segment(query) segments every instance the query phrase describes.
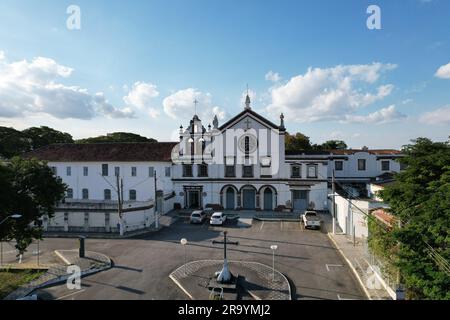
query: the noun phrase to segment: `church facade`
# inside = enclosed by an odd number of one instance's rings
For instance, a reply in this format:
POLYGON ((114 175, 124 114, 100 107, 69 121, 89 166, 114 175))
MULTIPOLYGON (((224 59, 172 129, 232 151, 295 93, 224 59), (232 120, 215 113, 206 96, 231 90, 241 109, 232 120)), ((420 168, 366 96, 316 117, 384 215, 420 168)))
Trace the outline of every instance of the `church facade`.
POLYGON ((280 114, 280 124, 273 123, 252 110, 249 97, 247 97, 245 109, 220 127, 216 117, 212 126, 205 127, 201 120, 195 115, 186 129, 180 127, 180 143, 173 149, 172 157, 174 165, 172 179, 177 202, 184 208, 202 208, 206 206, 217 206, 229 210, 290 210, 301 211, 310 208, 325 210, 327 203, 327 156, 317 156, 311 157, 298 155, 294 156, 285 156, 285 135, 284 116, 280 114))

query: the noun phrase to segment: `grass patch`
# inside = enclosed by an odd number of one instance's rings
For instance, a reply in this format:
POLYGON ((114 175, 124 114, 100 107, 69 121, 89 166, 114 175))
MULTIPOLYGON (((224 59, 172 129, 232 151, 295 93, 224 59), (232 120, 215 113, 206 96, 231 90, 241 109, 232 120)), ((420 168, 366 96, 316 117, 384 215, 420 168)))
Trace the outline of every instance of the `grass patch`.
POLYGON ((45 270, 0 270, 0 299, 4 298, 10 293, 21 286, 30 282, 38 278, 46 272, 45 270))

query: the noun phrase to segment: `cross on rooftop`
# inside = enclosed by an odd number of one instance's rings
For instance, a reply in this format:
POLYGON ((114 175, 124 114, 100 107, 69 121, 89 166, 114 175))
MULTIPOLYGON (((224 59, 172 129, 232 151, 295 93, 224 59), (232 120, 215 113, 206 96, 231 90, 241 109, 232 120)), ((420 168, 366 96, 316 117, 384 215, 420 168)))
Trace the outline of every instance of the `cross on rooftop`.
POLYGON ((252 123, 248 117, 244 123, 247 125, 246 129, 249 130, 250 128, 250 124, 252 123))
POLYGON ((197 104, 199 103, 197 99, 194 100, 195 110, 195 115, 197 115, 197 104))

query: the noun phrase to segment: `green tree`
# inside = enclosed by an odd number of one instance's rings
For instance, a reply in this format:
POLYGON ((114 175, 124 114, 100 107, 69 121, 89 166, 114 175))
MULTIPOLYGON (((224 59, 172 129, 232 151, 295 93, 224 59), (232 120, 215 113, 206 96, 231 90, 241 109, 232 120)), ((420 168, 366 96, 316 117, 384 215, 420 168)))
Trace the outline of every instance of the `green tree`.
POLYGON ((67 133, 61 132, 45 126, 39 127, 32 127, 22 131, 23 134, 28 137, 31 141, 31 149, 35 149, 52 144, 61 143, 74 143, 73 139, 71 135, 67 133))
POLYGON ((78 140, 77 139, 76 143, 111 143, 117 142, 115 143, 124 142, 157 142, 157 140, 151 138, 147 138, 136 134, 124 132, 117 132, 109 134, 105 136, 101 136, 84 139, 78 140))
POLYGON ((8 159, 14 156, 27 152, 31 150, 31 142, 29 137, 28 137, 20 131, 16 130, 12 128, 4 127, 0 127, 0 157, 8 159))
POLYGON ((48 145, 56 143, 72 143, 74 142, 70 134, 61 132, 48 127, 43 126, 41 127, 34 127, 20 131, 10 128, 4 127, 0 127, 0 157, 8 159, 22 154, 29 151, 48 145))
POLYGON ((294 135, 292 135, 288 133, 286 133, 285 140, 285 147, 286 151, 290 152, 294 152, 304 150, 311 150, 312 148, 311 144, 310 139, 309 137, 299 132, 294 135))
POLYGON ((16 247, 21 255, 34 239, 41 239, 43 230, 40 225, 41 219, 45 214, 51 218, 54 214, 56 204, 64 198, 66 187, 62 182, 60 178, 56 178, 46 163, 35 159, 23 159, 15 156, 9 163, 0 163, 0 221, 12 214, 20 214, 22 218, 6 220, 0 227, 0 239, 8 241, 13 239, 17 242, 16 247))
POLYGON ((425 138, 419 138, 403 148, 404 157, 398 160, 406 166, 405 170, 396 175, 396 182, 388 186, 380 193, 384 201, 389 203, 392 213, 401 221, 401 225, 387 235, 399 243, 396 260, 402 274, 402 279, 408 290, 408 297, 415 299, 450 299, 450 277, 446 265, 450 259, 450 142, 433 142, 425 138), (433 258, 435 252, 440 258, 433 258))
POLYGON ((347 144, 344 141, 340 140, 329 140, 320 145, 320 149, 325 150, 334 150, 339 149, 344 150, 348 148, 347 144))

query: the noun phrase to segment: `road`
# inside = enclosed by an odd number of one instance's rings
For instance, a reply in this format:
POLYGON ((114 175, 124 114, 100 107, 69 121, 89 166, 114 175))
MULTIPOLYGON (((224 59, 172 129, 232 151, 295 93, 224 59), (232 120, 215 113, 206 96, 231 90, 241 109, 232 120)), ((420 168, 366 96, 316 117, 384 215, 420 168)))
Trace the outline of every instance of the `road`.
MULTIPOLYGON (((221 246, 212 244, 212 240, 222 239, 222 230, 228 230, 230 240, 239 242, 239 246, 229 246, 228 256, 229 260, 240 260, 255 261, 269 265, 273 264, 270 247, 273 243, 279 246, 276 252, 276 268, 287 276, 291 283, 293 295, 293 299, 364 299, 364 295, 353 275, 339 254, 330 243, 326 234, 320 231, 304 230, 297 222, 253 222, 252 228, 240 228, 235 225, 230 225, 223 227, 212 227, 207 224, 201 225, 191 225, 185 221, 179 221, 171 226, 149 236, 138 239, 121 239, 113 240, 87 239, 87 250, 100 252, 110 256, 114 263, 114 268, 82 279, 82 290, 68 290, 64 284, 37 291, 38 295, 45 299, 77 300, 114 299, 146 299, 167 300, 186 299, 186 297, 168 277, 171 272, 184 263, 184 249, 179 242, 181 238, 186 238, 189 242, 187 246, 187 260, 223 259, 223 250, 221 246)), ((57 249, 70 249, 76 247, 76 239, 47 239, 41 243, 41 250, 45 253, 57 249)))

